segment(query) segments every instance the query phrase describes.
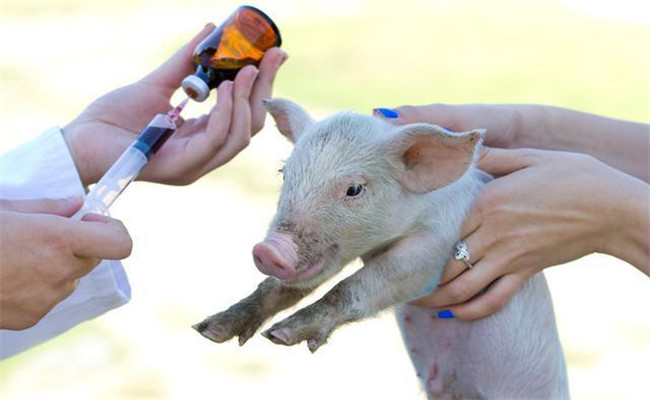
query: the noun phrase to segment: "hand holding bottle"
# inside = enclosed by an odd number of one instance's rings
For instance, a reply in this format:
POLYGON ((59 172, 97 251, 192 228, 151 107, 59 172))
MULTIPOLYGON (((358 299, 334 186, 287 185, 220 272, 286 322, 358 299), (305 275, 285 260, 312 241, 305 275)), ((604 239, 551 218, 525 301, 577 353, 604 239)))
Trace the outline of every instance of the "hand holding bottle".
MULTIPOLYGON (((273 82, 279 68, 287 58, 287 54, 279 48, 273 48, 266 53, 260 64, 259 70, 253 66, 247 66, 240 71, 234 81, 224 81, 219 86, 217 103, 208 115, 184 121, 173 136, 167 142, 142 172, 140 179, 153 182, 180 185, 188 184, 230 160, 247 146, 251 137, 263 128, 266 111, 261 103, 262 99, 271 97, 273 82)), ((185 77, 193 73, 192 54, 197 45, 216 27, 209 23, 203 30, 160 67, 136 83, 120 88, 101 97, 91 104, 82 114, 62 130, 84 185, 95 183, 112 164, 147 123, 153 114, 168 111, 171 107, 170 98, 185 77)))

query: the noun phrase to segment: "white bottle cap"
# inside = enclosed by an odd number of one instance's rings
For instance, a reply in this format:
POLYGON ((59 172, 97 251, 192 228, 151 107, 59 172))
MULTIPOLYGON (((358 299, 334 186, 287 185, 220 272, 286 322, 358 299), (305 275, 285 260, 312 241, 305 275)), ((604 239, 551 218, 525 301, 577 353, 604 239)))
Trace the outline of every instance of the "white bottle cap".
POLYGON ((194 75, 189 75, 185 78, 184 78, 181 84, 184 91, 194 100, 198 102, 201 102, 207 99, 210 90, 207 84, 200 78, 194 75))

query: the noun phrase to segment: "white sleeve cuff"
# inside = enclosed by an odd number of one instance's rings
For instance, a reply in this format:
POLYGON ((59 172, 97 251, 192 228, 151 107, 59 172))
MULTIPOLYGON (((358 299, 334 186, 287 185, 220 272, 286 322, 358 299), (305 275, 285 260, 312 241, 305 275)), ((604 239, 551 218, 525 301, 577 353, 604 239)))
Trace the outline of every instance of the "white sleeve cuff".
POLYGON ((84 195, 84 190, 73 160, 59 127, 50 129, 32 141, 15 148, 0 157, 0 197, 6 199, 59 198, 84 195))
MULTIPOLYGON (((73 293, 53 309, 34 327, 20 331, 0 330, 0 359, 12 356, 62 333, 84 321, 96 317, 122 305, 130 300, 130 287, 121 263, 116 261, 104 260, 90 273, 83 278, 73 293)), ((0 157, 0 197, 8 199, 61 198, 85 194, 84 190, 71 155, 59 128, 52 128, 36 139, 14 149, 0 157)))

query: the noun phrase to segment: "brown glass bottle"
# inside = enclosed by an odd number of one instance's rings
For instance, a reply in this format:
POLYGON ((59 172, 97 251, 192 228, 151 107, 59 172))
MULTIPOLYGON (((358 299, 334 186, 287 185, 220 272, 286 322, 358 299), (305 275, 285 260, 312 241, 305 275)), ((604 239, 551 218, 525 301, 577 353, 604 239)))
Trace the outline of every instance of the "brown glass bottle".
POLYGON ((193 54, 193 61, 197 68, 196 73, 185 78, 182 83, 183 90, 194 100, 201 101, 208 97, 210 89, 217 87, 223 80, 233 80, 240 69, 247 65, 258 65, 266 51, 273 47, 279 47, 281 43, 281 37, 278 29, 272 20, 260 10, 250 6, 241 6, 223 23, 202 41, 196 48, 193 54))

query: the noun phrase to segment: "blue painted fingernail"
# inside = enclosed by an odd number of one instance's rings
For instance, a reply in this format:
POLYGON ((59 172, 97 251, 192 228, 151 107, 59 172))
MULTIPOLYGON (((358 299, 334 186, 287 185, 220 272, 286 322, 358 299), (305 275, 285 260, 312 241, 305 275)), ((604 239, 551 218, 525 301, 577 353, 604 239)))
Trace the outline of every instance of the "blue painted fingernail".
POLYGON ((444 129, 450 132, 455 133, 456 133, 454 130, 448 127, 443 127, 444 129))
POLYGON ((376 113, 378 113, 385 118, 398 118, 399 115, 397 111, 393 109, 387 108, 375 108, 372 110, 376 113))
POLYGON ((443 319, 451 319, 455 318, 455 316, 451 310, 443 310, 438 312, 437 317, 443 319))

